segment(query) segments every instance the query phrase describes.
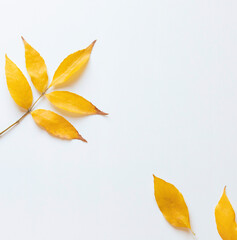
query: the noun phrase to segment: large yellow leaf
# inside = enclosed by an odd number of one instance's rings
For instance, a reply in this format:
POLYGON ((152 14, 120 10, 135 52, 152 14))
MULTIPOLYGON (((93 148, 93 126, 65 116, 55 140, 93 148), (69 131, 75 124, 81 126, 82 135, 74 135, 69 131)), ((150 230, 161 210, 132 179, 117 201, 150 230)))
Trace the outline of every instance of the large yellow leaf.
POLYGON ((88 101, 84 98, 76 94, 66 91, 55 91, 48 94, 46 94, 46 96, 51 103, 57 107, 61 109, 69 112, 78 114, 83 115, 91 115, 93 114, 108 115, 97 108, 90 102, 88 101))
POLYGON ((31 107, 33 99, 32 91, 30 86, 27 80, 21 71, 6 55, 5 74, 6 74, 7 84, 10 93, 15 102, 21 107, 27 109, 31 107))
POLYGON ((226 194, 226 188, 225 186, 223 194, 217 206, 216 205, 215 214, 216 222, 218 231, 220 235, 223 240, 237 240, 237 225, 235 221, 235 213, 229 200, 226 194))
POLYGON ((71 76, 77 72, 79 74, 83 71, 85 67, 89 60, 91 52, 96 41, 95 41, 85 49, 81 50, 80 50, 72 54, 65 58, 61 64, 60 64, 53 77, 52 84, 51 82, 50 87, 53 86, 58 86, 63 84, 68 81, 71 76))
POLYGON ((31 78, 31 80, 35 87, 39 92, 43 92, 46 90, 48 83, 48 79, 47 68, 44 60, 37 51, 33 48, 25 41, 23 37, 22 36, 23 43, 24 41, 25 51, 25 58, 27 71, 31 78))
POLYGON ((188 229, 192 231, 191 229, 189 217, 189 212, 186 204, 182 195, 175 186, 155 176, 154 177, 154 188, 156 201, 163 215, 169 223, 175 227, 188 229))
POLYGON ((83 141, 86 142, 86 141, 78 132, 73 126, 73 125, 66 120, 66 119, 59 115, 53 112, 48 110, 39 109, 34 111, 31 114, 35 122, 49 133, 56 137, 67 140, 78 139, 83 141))

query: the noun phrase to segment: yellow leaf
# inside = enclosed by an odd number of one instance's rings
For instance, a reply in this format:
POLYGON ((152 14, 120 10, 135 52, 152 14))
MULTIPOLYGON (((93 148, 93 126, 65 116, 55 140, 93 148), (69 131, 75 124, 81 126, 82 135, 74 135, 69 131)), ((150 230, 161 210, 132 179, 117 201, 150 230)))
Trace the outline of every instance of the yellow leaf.
POLYGON ((7 84, 10 93, 15 102, 21 107, 27 109, 31 107, 33 99, 32 91, 30 86, 27 80, 21 71, 6 55, 5 74, 6 74, 7 84))
POLYGON ((31 78, 31 80, 37 90, 42 93, 43 92, 46 90, 48 83, 48 79, 47 68, 44 60, 37 51, 33 48, 25 41, 23 37, 22 36, 23 43, 24 41, 25 51, 25 58, 27 71, 31 78))
POLYGON ((48 94, 46 94, 46 96, 51 103, 57 107, 61 109, 69 112, 78 114, 83 115, 91 115, 93 114, 108 115, 95 107, 92 103, 88 101, 84 98, 76 94, 66 91, 55 91, 48 94))
POLYGON ((59 115, 53 112, 48 110, 39 109, 34 111, 31 114, 35 122, 49 133, 56 137, 63 139, 69 140, 76 139, 86 142, 86 141, 78 132, 73 126, 73 125, 66 120, 66 119, 59 115))
POLYGON ((173 185, 153 175, 154 177, 154 188, 156 201, 161 212, 168 222, 175 227, 188 229, 192 231, 191 229, 189 217, 189 212, 186 204, 182 195, 177 188, 173 185))
POLYGON ((68 81, 71 76, 77 72, 79 74, 83 71, 85 67, 89 60, 91 52, 96 41, 95 41, 85 49, 81 50, 80 50, 72 54, 65 58, 61 64, 60 64, 53 77, 52 83, 51 83, 49 87, 54 86, 58 86, 63 84, 68 81))
POLYGON ((220 235, 223 240, 237 240, 237 225, 235 221, 235 213, 229 200, 226 194, 226 188, 225 186, 223 194, 217 206, 216 205, 215 214, 216 222, 218 231, 220 235))

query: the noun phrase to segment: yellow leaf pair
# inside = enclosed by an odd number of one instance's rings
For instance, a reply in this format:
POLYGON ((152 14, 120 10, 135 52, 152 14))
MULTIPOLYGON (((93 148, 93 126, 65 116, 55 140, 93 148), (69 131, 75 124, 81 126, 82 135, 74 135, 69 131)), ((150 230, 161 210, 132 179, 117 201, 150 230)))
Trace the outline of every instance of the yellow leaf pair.
MULTIPOLYGON (((190 224, 189 216, 189 212, 186 204, 182 195, 177 188, 173 185, 159 178, 154 176, 154 188, 155 198, 160 210, 165 218, 172 226, 189 230, 193 233, 190 224)), ((225 186, 223 194, 215 210, 215 214, 217 229, 220 235, 223 240, 237 240, 237 225, 235 219, 235 213, 230 202, 227 197, 226 192, 226 188, 225 186)))
POLYGON ((42 127, 51 134, 62 139, 79 139, 83 141, 86 141, 66 119, 59 115, 51 111, 40 109, 32 112, 32 109, 41 97, 45 95, 52 104, 58 108, 68 112, 83 115, 81 116, 94 114, 107 115, 93 105, 93 104, 77 94, 65 91, 56 91, 46 94, 47 91, 52 87, 58 87, 68 83, 71 78, 75 73, 79 74, 83 71, 89 60, 91 52, 95 43, 95 41, 85 49, 76 52, 66 57, 56 70, 51 83, 48 88, 48 79, 47 68, 44 60, 37 51, 33 48, 22 38, 25 48, 25 55, 26 67, 29 75, 34 86, 41 94, 38 100, 33 105, 33 96, 31 88, 27 80, 19 68, 6 56, 6 61, 5 70, 8 89, 14 101, 21 107, 27 110, 27 114, 31 112, 32 116, 36 123, 42 127))

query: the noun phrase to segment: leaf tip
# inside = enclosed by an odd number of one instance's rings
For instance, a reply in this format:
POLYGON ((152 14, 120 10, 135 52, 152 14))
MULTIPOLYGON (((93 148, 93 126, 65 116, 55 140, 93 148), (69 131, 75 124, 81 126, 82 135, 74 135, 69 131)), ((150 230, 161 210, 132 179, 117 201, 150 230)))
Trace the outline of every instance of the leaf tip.
POLYGON ((102 111, 97 108, 96 109, 96 113, 99 115, 102 115, 105 116, 109 114, 102 111))
POLYGON ((89 45, 88 50, 91 52, 97 40, 95 40, 89 45))
POLYGON ((84 139, 80 134, 77 139, 83 141, 83 142, 88 143, 86 139, 84 139))
POLYGON ((224 187, 223 194, 227 195, 226 194, 226 190, 227 186, 225 185, 224 187))
POLYGON ((5 54, 5 60, 6 64, 11 61, 7 54, 5 54))
POLYGON ((98 40, 94 40, 91 45, 92 45, 92 48, 94 46, 97 41, 98 40))
POLYGON ((23 42, 23 43, 25 46, 28 45, 28 44, 24 37, 22 35, 21 38, 23 42))
POLYGON ((74 139, 80 140, 86 143, 87 143, 87 140, 80 135, 78 131, 77 130, 77 135, 74 139))

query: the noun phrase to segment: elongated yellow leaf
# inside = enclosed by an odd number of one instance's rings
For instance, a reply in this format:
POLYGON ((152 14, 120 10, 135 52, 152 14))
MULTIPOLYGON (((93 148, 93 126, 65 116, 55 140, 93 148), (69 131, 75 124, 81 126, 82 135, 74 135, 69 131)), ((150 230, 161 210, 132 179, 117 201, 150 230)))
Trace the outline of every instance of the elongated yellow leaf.
POLYGON ((31 114, 35 122, 49 133, 56 137, 63 139, 69 140, 76 139, 86 142, 86 141, 78 132, 73 126, 73 125, 66 120, 66 119, 59 115, 51 111, 42 109, 34 110, 31 114))
POLYGON ((233 208, 226 194, 226 188, 225 186, 223 194, 215 210, 215 215, 217 228, 220 235, 223 240, 237 240, 237 225, 235 219, 235 213, 233 208))
POLYGON ((53 77, 52 84, 51 82, 50 87, 53 86, 58 86, 63 84, 68 81, 71 76, 77 72, 78 74, 83 71, 85 67, 89 60, 91 52, 96 41, 95 41, 85 49, 81 50, 80 50, 72 54, 65 58, 61 64, 60 64, 53 77))
POLYGON ((33 99, 32 91, 30 86, 27 80, 21 71, 6 55, 5 74, 6 74, 7 84, 10 93, 15 102, 21 107, 27 109, 31 107, 33 99))
POLYGON ((43 92, 46 90, 48 83, 48 79, 47 68, 44 60, 37 51, 33 48, 25 41, 23 37, 22 38, 25 48, 25 58, 27 71, 31 78, 31 80, 35 87, 39 92, 43 92))
POLYGON ((84 98, 74 93, 73 93, 66 91, 55 91, 48 94, 46 94, 46 96, 51 103, 57 107, 61 109, 69 112, 78 114, 83 115, 91 115, 93 114, 108 115, 97 108, 90 102, 88 101, 84 98))
POLYGON ((154 177, 154 188, 156 201, 159 207, 159 208, 163 215, 169 223, 175 227, 188 229, 192 231, 191 229, 189 217, 189 212, 186 204, 182 195, 175 186, 153 175, 154 177))

